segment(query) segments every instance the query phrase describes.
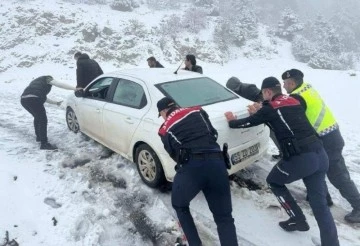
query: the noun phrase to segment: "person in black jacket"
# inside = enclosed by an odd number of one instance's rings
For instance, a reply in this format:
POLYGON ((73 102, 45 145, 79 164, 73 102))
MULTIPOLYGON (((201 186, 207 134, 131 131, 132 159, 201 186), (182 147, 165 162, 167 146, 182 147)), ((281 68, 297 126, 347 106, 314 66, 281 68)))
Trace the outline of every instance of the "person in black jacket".
POLYGON ((190 246, 200 246, 202 244, 189 209, 189 205, 192 199, 202 190, 213 215, 217 227, 221 245, 228 246, 234 246, 238 245, 232 210, 230 189, 228 175, 222 153, 217 142, 217 132, 212 125, 206 112, 200 107, 179 108, 173 99, 166 97, 158 101, 157 105, 159 114, 165 121, 161 126, 159 130, 159 134, 166 150, 172 159, 177 163, 175 168, 177 173, 175 175, 172 187, 172 205, 176 212, 182 228, 188 241, 190 246))
POLYGON ((100 75, 104 73, 100 66, 95 60, 91 59, 90 58, 86 53, 81 53, 77 52, 74 56, 74 59, 78 60, 77 61, 77 67, 76 72, 77 80, 77 84, 76 88, 84 88, 94 79, 100 75))
POLYGON ((251 116, 241 119, 236 119, 230 114, 226 113, 227 119, 231 128, 246 128, 259 125, 265 123, 272 128, 282 149, 283 157, 270 172, 267 178, 267 182, 280 203, 290 217, 287 221, 283 221, 278 224, 286 231, 305 231, 309 230, 309 226, 301 209, 298 205, 285 185, 293 182, 302 178, 306 187, 310 205, 320 230, 321 245, 332 246, 338 246, 339 244, 336 227, 333 218, 326 201, 325 177, 329 164, 328 158, 321 141, 305 115, 305 112, 299 101, 292 97, 282 94, 280 82, 274 76, 264 79, 261 89, 265 100, 259 110, 250 110, 251 116))
POLYGON ((36 138, 36 141, 41 143, 40 149, 53 150, 58 148, 54 145, 48 143, 47 132, 47 118, 46 111, 44 105, 45 102, 56 105, 60 106, 62 101, 57 102, 47 98, 47 94, 51 91, 53 85, 60 88, 71 90, 76 90, 76 88, 72 86, 59 82, 55 80, 50 76, 42 76, 32 81, 25 89, 21 96, 21 104, 34 118, 34 126, 36 138))
POLYGON ((263 100, 262 94, 260 89, 254 84, 249 84, 241 82, 237 77, 232 77, 227 81, 226 86, 228 88, 240 96, 249 100, 253 102, 256 102, 261 103, 263 100))
POLYGON ((196 64, 196 59, 194 55, 190 54, 188 54, 187 56, 186 54, 185 62, 185 66, 184 70, 187 70, 200 73, 201 75, 203 72, 202 67, 197 65, 196 64))
POLYGON ((147 61, 150 68, 164 68, 164 66, 158 62, 155 58, 155 57, 152 56, 148 58, 147 61))
MULTIPOLYGON (((318 92, 309 84, 304 82, 303 78, 304 76, 303 72, 297 69, 286 70, 282 75, 282 79, 284 80, 284 87, 288 93, 299 101, 307 114, 309 120, 319 135, 321 140, 323 141, 324 147, 329 159, 329 169, 327 173, 327 176, 329 180, 340 193, 351 205, 353 210, 343 218, 348 222, 353 223, 360 223, 360 194, 358 189, 352 179, 347 168, 342 152, 345 144, 338 124, 330 109, 322 99, 318 92)), ((333 203, 329 192, 327 196, 329 206, 333 203)))
MULTIPOLYGON (((254 106, 259 107, 263 100, 262 94, 260 89, 254 84, 251 84, 243 83, 236 77, 232 77, 227 81, 226 86, 228 88, 240 96, 253 102, 254 102, 254 106)), ((272 158, 276 160, 281 159, 281 155, 282 155, 279 144, 276 139, 274 132, 270 129, 270 138, 271 138, 278 149, 279 150, 279 154, 274 154, 273 153, 272 158)))

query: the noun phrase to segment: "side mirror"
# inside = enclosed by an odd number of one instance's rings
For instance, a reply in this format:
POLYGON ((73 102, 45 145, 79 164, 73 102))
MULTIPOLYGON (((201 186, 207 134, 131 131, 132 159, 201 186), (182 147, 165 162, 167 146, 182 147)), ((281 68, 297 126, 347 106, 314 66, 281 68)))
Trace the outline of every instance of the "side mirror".
POLYGON ((78 97, 84 97, 85 95, 85 93, 83 89, 75 91, 75 96, 78 97))

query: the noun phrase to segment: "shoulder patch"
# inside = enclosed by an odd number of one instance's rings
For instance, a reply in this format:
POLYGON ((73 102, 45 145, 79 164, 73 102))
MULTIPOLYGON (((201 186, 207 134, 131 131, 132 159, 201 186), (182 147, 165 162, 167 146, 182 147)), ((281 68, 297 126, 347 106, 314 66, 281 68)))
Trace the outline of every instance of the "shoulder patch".
POLYGON ((300 102, 296 99, 290 96, 286 95, 284 95, 277 97, 275 100, 271 101, 270 100, 270 105, 275 109, 288 106, 295 106, 300 105, 300 102))
POLYGON ((194 106, 196 107, 184 108, 180 108, 175 110, 169 114, 165 121, 161 126, 159 130, 159 135, 164 136, 169 130, 172 127, 178 123, 189 115, 196 112, 200 112, 201 108, 200 106, 194 106))

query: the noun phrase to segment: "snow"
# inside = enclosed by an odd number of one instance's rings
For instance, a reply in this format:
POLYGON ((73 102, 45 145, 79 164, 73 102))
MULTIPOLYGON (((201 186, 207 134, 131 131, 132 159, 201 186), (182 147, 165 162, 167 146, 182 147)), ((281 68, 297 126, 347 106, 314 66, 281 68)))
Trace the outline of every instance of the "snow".
MULTIPOLYGON (((151 189, 144 185, 138 175, 135 165, 116 154, 110 155, 106 149, 94 141, 81 134, 71 133, 66 127, 64 106, 46 105, 48 120, 48 134, 50 141, 60 148, 59 152, 41 151, 35 139, 31 115, 20 106, 20 96, 23 90, 31 80, 41 75, 50 74, 57 80, 75 85, 75 60, 69 60, 68 64, 49 62, 34 65, 28 68, 20 68, 13 66, 0 74, 0 106, 2 110, 0 117, 0 246, 7 230, 10 240, 14 239, 22 246, 36 246, 40 245, 53 246, 86 246, 95 245, 106 246, 169 245, 179 233, 175 218, 170 203, 170 194, 151 189)), ((222 65, 197 61, 203 68, 205 74, 224 84, 232 76, 237 76, 242 82, 260 84, 265 77, 274 76, 281 79, 281 75, 286 69, 297 68, 304 72, 306 81, 312 84, 319 92, 336 116, 346 143, 343 154, 351 176, 356 185, 360 190, 360 130, 359 123, 360 102, 358 95, 360 88, 360 71, 332 71, 311 69, 306 64, 295 62, 287 42, 279 51, 278 56, 265 59, 246 59, 239 54, 237 59, 222 65)), ((287 219, 286 213, 280 209, 276 198, 267 189, 252 191, 240 187, 232 181, 231 188, 234 215, 239 245, 273 246, 294 245, 319 245, 319 231, 309 206, 305 200, 306 191, 302 182, 298 181, 288 186, 304 211, 310 225, 310 231, 286 233, 277 226, 278 221, 287 219)), ((349 246, 360 245, 359 226, 348 225, 343 219, 344 215, 351 211, 351 207, 331 184, 327 184, 336 206, 331 208, 337 227, 341 245, 349 246)), ((191 204, 192 212, 205 245, 219 245, 216 228, 203 196, 199 194, 191 204)), ((275 163, 271 159, 271 154, 276 153, 275 147, 271 145, 266 155, 259 161, 240 174, 264 185, 266 176, 275 163)), ((51 53, 53 48, 57 52, 68 49, 49 45, 44 40, 43 44, 46 49, 39 51, 26 44, 16 51, 31 50, 25 54, 51 53)), ((87 18, 95 18, 102 13, 113 14, 103 6, 96 11, 87 5, 80 5, 79 11, 92 11, 87 18)), ((48 97, 55 100, 65 100, 71 92, 53 87, 48 97)), ((149 21, 143 20, 148 25, 154 25, 161 16, 146 9, 140 8, 137 14, 153 16, 149 21)), ((7 61, 0 60, 3 64, 17 64, 19 59, 6 52, 7 61)), ((106 73, 118 69, 111 63, 100 63, 106 73)), ((60 38, 55 42, 68 48, 73 46, 67 38, 65 45, 60 38)), ((50 10, 54 7, 51 1, 43 2, 42 8, 50 10)), ((166 63, 160 56, 159 60, 164 66, 176 69, 178 65, 166 63)), ((138 66, 147 67, 146 57, 138 66)), ((121 16, 130 19, 135 17, 128 13, 121 16)), ((124 68, 135 67, 127 63, 124 68)))
MULTIPOLYGON (((115 154, 107 158, 99 159, 106 150, 95 142, 81 135, 69 132, 65 124, 65 108, 51 105, 46 105, 49 122, 48 133, 51 142, 61 147, 59 152, 39 151, 33 132, 32 118, 21 106, 19 102, 20 95, 27 83, 44 71, 50 71, 54 78, 69 83, 74 80, 74 69, 56 64, 43 64, 32 68, 13 69, 9 72, 0 75, 1 87, 0 95, 2 99, 0 105, 2 109, 0 133, 2 137, 0 152, 1 161, 0 170, 0 184, 2 188, 0 196, 0 236, 5 235, 6 230, 11 238, 23 245, 152 245, 150 240, 142 237, 129 219, 129 214, 138 208, 145 213, 158 232, 172 231, 171 235, 176 234, 176 225, 170 205, 170 194, 162 194, 145 186, 141 181, 134 165, 115 154), (113 186, 114 180, 123 180, 127 188, 113 186), (132 202, 130 207, 122 204, 127 199, 132 202), (52 218, 57 220, 56 227, 52 218), (108 178, 111 173, 114 177, 108 178)), ((240 59, 221 66, 212 64, 199 63, 204 67, 204 73, 224 83, 231 76, 238 76, 243 82, 252 82, 260 85, 263 78, 270 76, 280 77, 282 72, 286 69, 297 67, 303 71, 307 81, 315 86, 336 115, 346 144, 344 151, 344 156, 353 180, 360 189, 360 154, 358 153, 360 132, 358 125, 353 123, 359 120, 358 114, 360 107, 356 93, 360 90, 359 75, 351 77, 347 71, 313 70, 300 63, 288 59, 280 58, 271 60, 254 60, 240 59)), ((309 221, 311 228, 309 232, 285 233, 277 226, 277 222, 287 218, 286 214, 278 208, 277 201, 271 193, 264 191, 250 191, 232 184, 233 213, 241 245, 310 245, 319 240, 318 228, 307 203, 303 201, 305 197, 305 188, 300 181, 289 186, 299 201, 309 221)), ((330 184, 330 191, 335 203, 333 211, 337 224, 341 245, 356 245, 359 239, 358 231, 344 222, 343 216, 351 210, 350 206, 330 184)), ((215 227, 203 196, 200 194, 191 204, 198 226, 211 243, 206 245, 218 244, 213 241, 217 239, 215 227)), ((270 160, 270 154, 275 152, 275 147, 271 145, 268 153, 263 159, 247 170, 252 179, 264 183, 268 172, 275 163, 270 160)), ((69 92, 54 87, 48 97, 58 100, 65 100, 69 92)))

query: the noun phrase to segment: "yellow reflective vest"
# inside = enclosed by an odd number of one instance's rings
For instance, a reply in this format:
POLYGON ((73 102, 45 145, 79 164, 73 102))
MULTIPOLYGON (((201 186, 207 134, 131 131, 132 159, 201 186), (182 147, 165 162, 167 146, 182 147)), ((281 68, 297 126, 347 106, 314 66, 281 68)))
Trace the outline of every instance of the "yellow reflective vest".
POLYGON ((316 131, 320 135, 318 136, 323 136, 337 129, 338 129, 338 125, 334 116, 328 107, 324 102, 317 91, 313 89, 311 85, 304 82, 300 87, 294 90, 291 94, 297 94, 301 96, 305 100, 306 104, 306 115, 308 119, 316 131))

